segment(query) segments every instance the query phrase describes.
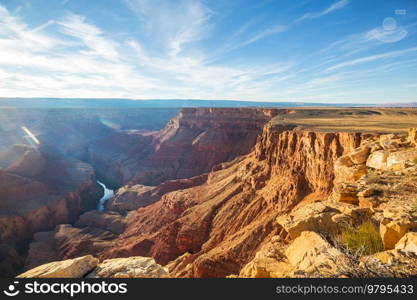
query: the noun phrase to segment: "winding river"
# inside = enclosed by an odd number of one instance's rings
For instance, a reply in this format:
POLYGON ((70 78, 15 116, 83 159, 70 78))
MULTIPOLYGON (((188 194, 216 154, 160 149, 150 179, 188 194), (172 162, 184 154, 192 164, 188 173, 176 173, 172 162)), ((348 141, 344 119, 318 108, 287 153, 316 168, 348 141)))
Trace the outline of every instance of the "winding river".
POLYGON ((105 204, 107 200, 114 196, 114 190, 108 189, 102 182, 98 181, 96 182, 104 188, 104 195, 99 201, 97 208, 99 211, 103 211, 105 208, 105 204))

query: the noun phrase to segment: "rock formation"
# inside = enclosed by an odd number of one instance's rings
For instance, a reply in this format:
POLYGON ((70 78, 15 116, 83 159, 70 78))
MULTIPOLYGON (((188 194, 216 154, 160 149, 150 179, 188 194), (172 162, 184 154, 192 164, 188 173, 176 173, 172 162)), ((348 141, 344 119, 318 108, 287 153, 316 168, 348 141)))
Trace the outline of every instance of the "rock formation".
POLYGON ((172 119, 163 129, 157 132, 146 132, 135 130, 117 132, 105 139, 96 141, 90 148, 90 159, 97 172, 109 184, 118 187, 126 183, 149 185, 157 185, 167 180, 193 177, 209 171, 215 165, 232 159, 240 155, 247 154, 253 146, 264 124, 277 114, 287 114, 288 110, 281 109, 199 108, 183 108, 177 117, 172 119), (109 139, 113 143, 108 143, 109 139))
POLYGON ((177 258, 181 260, 172 263, 176 270, 175 276, 206 277, 223 277, 239 271, 264 243, 267 238, 279 233, 284 229, 275 222, 277 216, 288 211, 299 203, 326 198, 332 192, 333 163, 337 158, 357 147, 361 141, 361 135, 353 133, 326 133, 294 131, 289 127, 271 125, 266 126, 259 138, 253 152, 247 155, 217 166, 210 172, 206 181, 199 185, 166 193, 156 203, 139 209, 128 217, 126 231, 114 242, 114 246, 105 250, 99 257, 106 258, 112 257, 153 256, 159 264, 165 264, 177 258), (183 269, 179 266, 186 266, 191 264, 191 268, 183 269))
POLYGON ((57 261, 41 265, 24 273, 17 276, 17 278, 81 278, 85 277, 90 278, 163 278, 169 276, 167 268, 156 264, 152 258, 142 257, 119 258, 106 260, 101 262, 96 258, 90 255, 79 257, 62 261, 57 261))
POLYGON ((74 222, 81 213, 94 207, 102 194, 102 189, 96 182, 94 171, 90 166, 75 159, 58 157, 54 155, 40 152, 37 149, 21 145, 16 145, 0 153, 0 244, 5 243, 12 246, 19 252, 24 250, 25 246, 36 232, 53 229, 57 224, 74 222))

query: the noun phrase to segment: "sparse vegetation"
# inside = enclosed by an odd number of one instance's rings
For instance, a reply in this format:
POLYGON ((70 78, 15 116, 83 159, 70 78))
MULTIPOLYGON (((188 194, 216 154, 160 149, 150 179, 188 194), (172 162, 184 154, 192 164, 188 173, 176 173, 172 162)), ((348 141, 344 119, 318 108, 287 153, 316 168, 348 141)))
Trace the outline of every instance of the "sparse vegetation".
POLYGON ((411 161, 415 164, 417 164, 417 157, 416 157, 411 161))
POLYGON ((342 245, 348 252, 355 253, 361 253, 361 255, 369 255, 378 252, 383 251, 384 249, 381 237, 376 227, 372 221, 368 220, 363 222, 363 223, 356 227, 347 227, 340 233, 339 240, 342 245))

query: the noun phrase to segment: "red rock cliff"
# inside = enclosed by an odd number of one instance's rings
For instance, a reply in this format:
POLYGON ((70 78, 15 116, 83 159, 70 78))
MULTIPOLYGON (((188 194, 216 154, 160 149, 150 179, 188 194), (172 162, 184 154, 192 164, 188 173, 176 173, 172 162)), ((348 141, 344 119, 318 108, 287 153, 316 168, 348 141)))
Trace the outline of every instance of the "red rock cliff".
POLYGON ((169 121, 165 128, 157 132, 129 131, 120 131, 103 140, 99 140, 90 147, 90 153, 91 161, 98 173, 111 185, 119 186, 128 183, 151 185, 156 185, 168 180, 192 177, 210 171, 213 166, 249 152, 255 143, 256 139, 265 123, 278 114, 285 114, 290 112, 286 109, 238 108, 183 108, 178 116, 169 121))
MULTIPOLYGON (((302 201, 313 199, 325 199, 331 193, 333 178, 333 161, 338 157, 358 146, 362 138, 360 134, 352 133, 329 133, 298 131, 275 125, 267 125, 258 139, 254 151, 233 161, 216 166, 203 184, 189 188, 170 192, 162 196, 161 200, 149 206, 139 209, 129 217, 127 230, 114 242, 113 246, 102 252, 101 257, 112 257, 137 255, 154 257, 158 263, 165 264, 169 262, 172 273, 177 276, 194 277, 222 277, 239 272, 240 268, 250 260, 269 235, 278 234, 281 230, 274 221, 277 216, 290 209, 302 201)), ((175 119, 170 126, 175 127, 175 119)))

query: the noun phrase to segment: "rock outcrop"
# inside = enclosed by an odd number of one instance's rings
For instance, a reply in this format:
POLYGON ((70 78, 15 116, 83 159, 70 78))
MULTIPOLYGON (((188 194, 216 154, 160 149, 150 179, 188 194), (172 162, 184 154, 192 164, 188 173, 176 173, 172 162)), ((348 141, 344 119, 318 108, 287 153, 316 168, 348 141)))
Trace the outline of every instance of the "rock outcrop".
POLYGON ((98 264, 98 259, 90 255, 86 255, 86 256, 60 261, 53 262, 43 265, 37 267, 17 276, 17 278, 78 278, 82 277, 95 268, 98 264))
POLYGON ((169 277, 168 269, 160 265, 156 264, 154 258, 144 257, 130 257, 126 258, 121 258, 109 259, 104 261, 97 266, 87 277, 90 278, 165 278, 169 277))
POLYGON ((17 278, 81 278, 85 277, 90 278, 164 278, 169 277, 168 269, 155 263, 154 259, 147 257, 136 257, 109 259, 101 262, 96 258, 90 255, 80 257, 60 261, 56 261, 41 265, 17 276, 17 278))

